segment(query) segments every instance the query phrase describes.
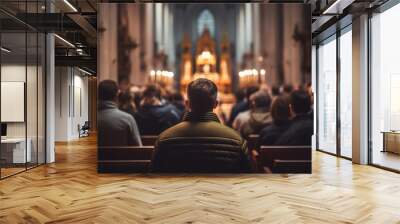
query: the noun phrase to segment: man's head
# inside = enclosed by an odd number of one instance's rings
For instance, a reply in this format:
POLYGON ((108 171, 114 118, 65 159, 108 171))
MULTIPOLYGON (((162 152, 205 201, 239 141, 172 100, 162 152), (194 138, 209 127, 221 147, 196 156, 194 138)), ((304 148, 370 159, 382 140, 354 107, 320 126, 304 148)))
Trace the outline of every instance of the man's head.
POLYGON ((202 78, 200 78, 193 81, 189 84, 187 89, 188 101, 188 105, 192 112, 197 113, 202 113, 211 112, 218 105, 217 96, 218 90, 216 85, 212 81, 202 78))
POLYGON ((271 114, 274 123, 279 125, 280 124, 288 122, 291 116, 289 104, 289 102, 286 96, 279 96, 277 97, 276 97, 272 104, 271 109, 271 114))
POLYGON ((246 99, 249 100, 250 100, 250 96, 259 90, 259 87, 257 86, 249 86, 246 90, 246 99))
POLYGON ((272 95, 275 96, 279 96, 280 95, 280 91, 279 86, 273 86, 271 90, 272 95))
POLYGON ((246 95, 246 93, 244 89, 239 89, 239 90, 235 92, 236 103, 237 102, 241 102, 243 99, 244 101, 244 99, 246 95))
POLYGON ((293 86, 291 84, 287 84, 283 86, 283 93, 288 94, 292 93, 293 89, 293 86))
POLYGON ((98 92, 99 100, 102 101, 117 101, 118 92, 119 92, 118 86, 116 82, 112 80, 104 80, 99 83, 98 92))
POLYGON ((151 84, 147 86, 146 86, 145 90, 143 92, 142 97, 145 98, 155 98, 160 99, 161 96, 161 92, 159 87, 155 85, 151 84))
POLYGON ((269 111, 271 103, 271 99, 270 95, 266 92, 262 90, 260 90, 250 96, 250 100, 252 108, 259 109, 257 108, 262 108, 266 110, 267 111, 269 111))
POLYGON ((300 114, 305 114, 309 112, 311 108, 311 100, 309 96, 306 91, 302 90, 295 90, 297 91, 293 91, 290 96, 290 102, 292 111, 297 115, 300 114))

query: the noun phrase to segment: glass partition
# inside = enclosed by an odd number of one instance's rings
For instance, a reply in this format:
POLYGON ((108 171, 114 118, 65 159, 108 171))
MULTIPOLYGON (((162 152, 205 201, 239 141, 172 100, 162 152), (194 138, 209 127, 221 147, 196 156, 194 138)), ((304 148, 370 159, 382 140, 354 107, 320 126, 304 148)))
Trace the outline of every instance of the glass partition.
MULTIPOLYGON (((45 162, 45 66, 45 35, 39 31, 15 18, 12 13, 8 14, 0 12, 0 45, 1 49, 0 66, 1 95, 0 100, 1 141, 0 148, 0 178, 4 178, 37 166, 45 162)), ((36 13, 42 10, 43 1, 36 1, 27 3, 26 1, 19 1, 17 5, 22 12, 36 13)), ((5 2, 0 3, 0 7, 12 7, 15 2, 9 1, 7 5, 5 2)))
POLYGON ((26 109, 26 100, 27 63, 27 50, 26 45, 27 37, 25 32, 2 32, 1 37, 2 54, 1 61, 1 110, 1 122, 2 126, 1 153, 2 164, 1 171, 2 177, 8 176, 22 171, 26 169, 26 162, 30 162, 31 156, 30 143, 27 143, 26 109))
POLYGON ((391 169, 400 170, 400 101, 398 96, 400 95, 400 65, 398 55, 400 51, 400 31, 397 27, 400 20, 400 3, 382 13, 376 14, 371 18, 371 61, 371 65, 372 69, 371 73, 370 122, 371 120, 370 131, 370 135, 372 143, 371 147, 371 162, 376 165, 386 167, 391 169))
POLYGON ((38 141, 37 137, 38 131, 38 113, 37 109, 38 101, 38 90, 37 86, 38 82, 38 47, 37 49, 38 41, 38 34, 34 32, 28 31, 27 34, 27 50, 28 54, 27 61, 27 70, 26 101, 27 123, 27 150, 30 151, 30 159, 27 164, 27 168, 33 167, 37 165, 37 161, 38 155, 37 151, 38 147, 38 141))
POLYGON ((340 47, 340 87, 340 150, 340 154, 345 157, 352 158, 352 37, 351 26, 350 26, 344 30, 339 39, 340 47))
POLYGON ((46 42, 45 34, 41 33, 38 33, 38 53, 37 76, 37 116, 38 114, 37 121, 37 161, 38 165, 46 163, 46 154, 45 147, 46 149, 45 140, 45 133, 46 116, 45 118, 46 112, 45 113, 46 86, 45 82, 46 80, 45 76, 46 54, 45 48, 46 42))
POLYGON ((317 95, 318 117, 318 142, 317 149, 331 153, 336 153, 336 134, 337 130, 336 119, 336 99, 337 93, 336 84, 337 80, 336 61, 336 36, 333 36, 320 44, 317 51, 318 57, 317 63, 318 63, 318 91, 317 95))

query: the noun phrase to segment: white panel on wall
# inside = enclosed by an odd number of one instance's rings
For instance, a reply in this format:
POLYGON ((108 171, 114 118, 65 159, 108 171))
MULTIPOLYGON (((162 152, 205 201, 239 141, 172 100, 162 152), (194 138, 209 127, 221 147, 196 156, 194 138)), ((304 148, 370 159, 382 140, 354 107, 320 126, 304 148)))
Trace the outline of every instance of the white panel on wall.
POLYGON ((25 86, 25 82, 1 82, 1 122, 24 122, 24 116, 25 86))

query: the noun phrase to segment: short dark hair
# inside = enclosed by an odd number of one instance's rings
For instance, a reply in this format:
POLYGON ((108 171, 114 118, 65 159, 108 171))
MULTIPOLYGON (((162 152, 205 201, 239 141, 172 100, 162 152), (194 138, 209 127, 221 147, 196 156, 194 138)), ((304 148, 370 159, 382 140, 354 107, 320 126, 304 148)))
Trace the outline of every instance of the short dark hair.
POLYGON ((240 89, 236 91, 235 94, 236 101, 239 102, 243 100, 245 98, 246 94, 245 90, 244 89, 240 89))
POLYGON ((311 100, 309 96, 306 91, 302 90, 295 90, 297 91, 293 91, 290 96, 290 102, 292 106, 293 110, 296 114, 304 114, 309 112, 311 108, 311 100))
POLYGON ((274 124, 276 124, 278 125, 286 122, 289 121, 290 117, 289 101, 287 97, 285 96, 279 96, 273 101, 271 109, 271 114, 274 124))
POLYGON ((251 95, 250 100, 255 104, 253 105, 257 108, 265 108, 269 109, 271 105, 271 95, 266 92, 262 90, 260 90, 255 93, 251 95))
POLYGON ((160 88, 156 85, 152 84, 149 85, 148 84, 143 92, 142 96, 145 98, 150 98, 155 97, 160 99, 161 97, 161 92, 160 88))
POLYGON ((112 80, 104 80, 100 82, 98 88, 98 92, 99 100, 104 101, 112 101, 116 99, 118 92, 118 86, 116 82, 112 80))
POLYGON ((284 93, 291 93, 293 90, 293 86, 291 84, 287 84, 283 86, 283 89, 284 93))
POLYGON ((276 86, 276 85, 272 87, 271 91, 273 96, 279 96, 280 95, 280 91, 279 86, 276 86))
POLYGON ((170 101, 176 102, 177 101, 184 101, 184 98, 180 92, 175 92, 171 94, 170 97, 170 101))
POLYGON ((129 90, 122 92, 119 96, 119 103, 122 105, 127 104, 133 102, 134 102, 135 95, 134 93, 129 91, 129 90))
POLYGON ((249 101, 251 95, 258 91, 259 89, 259 87, 257 86, 249 86, 248 88, 247 86, 246 93, 246 97, 249 101))
POLYGON ((188 98, 190 103, 192 112, 199 113, 203 113, 212 111, 217 100, 217 95, 218 91, 217 87, 213 81, 203 78, 199 78, 189 83, 187 91, 188 98))

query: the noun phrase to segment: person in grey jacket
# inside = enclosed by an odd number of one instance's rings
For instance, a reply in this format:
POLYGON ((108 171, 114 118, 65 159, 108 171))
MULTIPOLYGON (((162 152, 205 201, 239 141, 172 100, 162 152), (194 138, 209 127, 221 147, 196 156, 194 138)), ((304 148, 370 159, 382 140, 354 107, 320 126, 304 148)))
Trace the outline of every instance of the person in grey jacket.
POLYGON ((98 146, 141 146, 142 144, 138 128, 135 119, 129 114, 118 109, 117 100, 119 90, 117 85, 115 81, 109 80, 105 80, 99 83, 98 90, 98 97, 99 101, 98 110, 98 146))

